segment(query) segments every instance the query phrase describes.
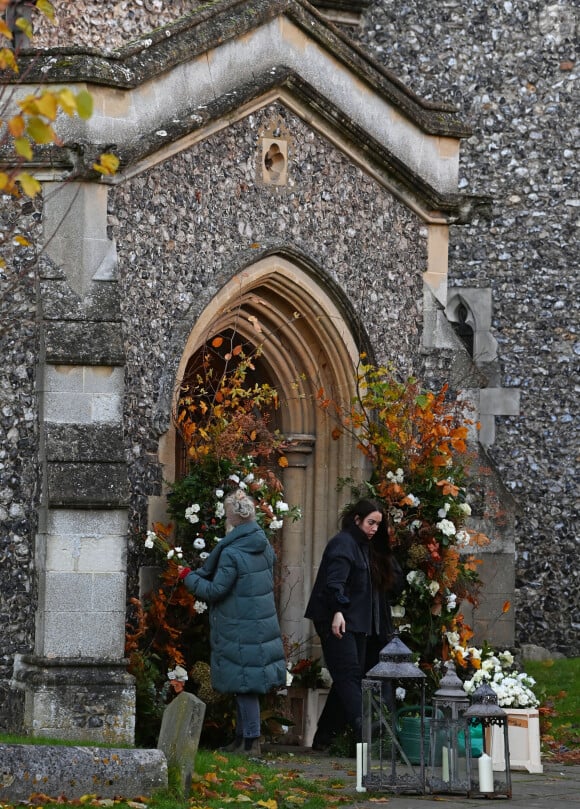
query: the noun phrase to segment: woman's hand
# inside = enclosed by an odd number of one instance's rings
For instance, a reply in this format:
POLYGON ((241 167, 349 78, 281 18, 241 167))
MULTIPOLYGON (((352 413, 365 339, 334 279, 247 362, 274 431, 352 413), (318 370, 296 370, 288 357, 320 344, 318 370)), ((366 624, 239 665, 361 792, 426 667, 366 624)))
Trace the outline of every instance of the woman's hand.
POLYGON ((332 625, 331 627, 333 635, 339 639, 341 639, 343 635, 346 630, 346 625, 344 617, 342 612, 336 612, 333 618, 332 625))

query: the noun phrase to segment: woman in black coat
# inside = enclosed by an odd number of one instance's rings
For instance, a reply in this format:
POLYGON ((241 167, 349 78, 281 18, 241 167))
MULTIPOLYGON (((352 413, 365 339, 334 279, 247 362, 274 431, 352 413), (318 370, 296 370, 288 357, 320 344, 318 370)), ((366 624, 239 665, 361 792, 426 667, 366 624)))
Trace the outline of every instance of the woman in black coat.
POLYGON ((313 621, 320 639, 325 662, 333 681, 313 742, 313 749, 327 749, 336 734, 343 730, 347 723, 353 729, 355 740, 360 741, 362 726, 362 696, 361 681, 366 669, 366 650, 368 638, 381 632, 380 613, 380 601, 387 596, 373 581, 372 569, 375 563, 370 551, 371 544, 385 519, 381 506, 373 500, 363 499, 348 508, 342 519, 341 529, 326 546, 305 615, 313 621))

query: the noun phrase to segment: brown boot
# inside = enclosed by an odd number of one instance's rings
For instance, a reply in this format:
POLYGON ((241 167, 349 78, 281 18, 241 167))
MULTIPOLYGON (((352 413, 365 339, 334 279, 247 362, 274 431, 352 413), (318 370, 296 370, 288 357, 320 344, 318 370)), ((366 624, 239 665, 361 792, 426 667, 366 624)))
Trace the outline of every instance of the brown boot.
POLYGON ((229 752, 233 753, 236 752, 240 752, 243 746, 244 742, 244 738, 241 736, 235 736, 232 742, 222 747, 218 748, 219 752, 229 752))
POLYGON ((261 750, 260 737, 256 738, 245 738, 243 741, 243 746, 237 750, 237 752, 250 757, 255 756, 261 756, 261 750))

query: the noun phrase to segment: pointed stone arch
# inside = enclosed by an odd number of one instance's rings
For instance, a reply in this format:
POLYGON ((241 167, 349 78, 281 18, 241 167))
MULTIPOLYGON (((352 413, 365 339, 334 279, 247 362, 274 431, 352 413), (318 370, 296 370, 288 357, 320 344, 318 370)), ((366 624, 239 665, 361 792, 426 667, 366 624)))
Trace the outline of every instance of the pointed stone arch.
MULTIPOLYGON (((281 400, 280 425, 286 437, 293 439, 293 447, 288 454, 289 466, 284 472, 285 496, 289 503, 301 505, 303 518, 284 527, 281 558, 283 584, 280 599, 282 629, 291 641, 305 641, 311 633, 310 623, 303 618, 305 606, 324 546, 337 527, 338 514, 349 494, 337 492, 338 478, 351 476, 360 480, 364 466, 363 457, 350 440, 332 441, 332 424, 317 403, 316 394, 321 387, 339 401, 350 402, 354 389, 354 373, 364 336, 354 337, 355 320, 346 300, 341 300, 322 279, 295 260, 277 254, 263 258, 240 271, 225 284, 202 313, 189 333, 177 371, 174 401, 189 358, 212 337, 233 328, 242 340, 264 345, 260 361, 266 374, 279 391, 281 400), (259 323, 260 331, 256 331, 254 317, 259 323)), ((172 427, 164 436, 160 446, 160 459, 164 467, 164 479, 172 481, 175 475, 175 431, 172 427)))

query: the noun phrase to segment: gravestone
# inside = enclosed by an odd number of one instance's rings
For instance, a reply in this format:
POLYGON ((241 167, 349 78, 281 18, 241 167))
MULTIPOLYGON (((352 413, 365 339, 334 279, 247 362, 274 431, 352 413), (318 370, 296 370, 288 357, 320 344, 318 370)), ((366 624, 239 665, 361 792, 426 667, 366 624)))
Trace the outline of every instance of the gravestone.
POLYGON ((111 799, 121 796, 126 799, 152 795, 158 790, 168 789, 167 760, 162 750, 155 750, 52 745, 0 744, 0 805, 4 803, 28 802, 32 793, 42 793, 56 800, 59 796, 65 796, 67 800, 79 800, 83 795, 95 794, 102 799, 111 799))
POLYGON ((169 769, 177 768, 180 774, 183 793, 187 798, 190 790, 193 771, 206 709, 205 703, 194 695, 183 691, 170 703, 164 711, 158 743, 158 748, 165 754, 169 769))

